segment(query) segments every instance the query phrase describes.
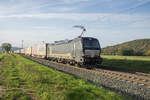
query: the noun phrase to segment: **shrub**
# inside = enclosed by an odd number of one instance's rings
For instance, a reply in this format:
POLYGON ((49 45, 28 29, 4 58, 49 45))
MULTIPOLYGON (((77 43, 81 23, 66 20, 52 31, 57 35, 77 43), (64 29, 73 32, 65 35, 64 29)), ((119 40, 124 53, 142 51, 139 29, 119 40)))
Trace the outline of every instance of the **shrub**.
POLYGON ((133 54, 136 56, 144 56, 144 53, 140 51, 137 51, 133 54))
POLYGON ((118 55, 127 56, 133 56, 134 55, 134 51, 132 49, 122 48, 118 50, 118 55))
POLYGON ((147 51, 147 56, 150 56, 150 50, 147 51))

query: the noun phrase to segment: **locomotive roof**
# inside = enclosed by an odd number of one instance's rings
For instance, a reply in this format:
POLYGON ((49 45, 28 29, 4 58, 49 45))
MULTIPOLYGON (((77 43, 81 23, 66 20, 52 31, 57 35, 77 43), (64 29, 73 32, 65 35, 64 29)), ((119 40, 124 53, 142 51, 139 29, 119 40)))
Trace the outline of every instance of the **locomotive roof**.
MULTIPOLYGON (((65 39, 64 42, 62 42, 63 40, 60 41, 60 43, 53 43, 49 45, 56 45, 69 43, 69 42, 78 40, 82 38, 90 38, 95 39, 97 38, 89 37, 79 37, 69 40, 66 41, 65 39)), ((59 42, 59 41, 58 40, 58 42, 59 42)))

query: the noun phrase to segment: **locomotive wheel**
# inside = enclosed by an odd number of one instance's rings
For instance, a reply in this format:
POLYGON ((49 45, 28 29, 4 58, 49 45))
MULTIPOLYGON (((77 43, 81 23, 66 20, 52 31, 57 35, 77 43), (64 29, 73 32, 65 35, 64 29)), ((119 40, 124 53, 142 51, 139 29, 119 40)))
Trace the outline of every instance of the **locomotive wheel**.
POLYGON ((79 68, 80 67, 85 67, 83 65, 85 64, 82 63, 78 63, 79 68))

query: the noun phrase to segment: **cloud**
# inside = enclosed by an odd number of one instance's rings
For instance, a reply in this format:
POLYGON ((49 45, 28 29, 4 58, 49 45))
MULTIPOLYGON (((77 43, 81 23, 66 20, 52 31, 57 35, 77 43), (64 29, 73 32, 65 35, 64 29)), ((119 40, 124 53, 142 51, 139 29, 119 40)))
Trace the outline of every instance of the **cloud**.
POLYGON ((90 9, 97 8, 94 12, 101 12, 99 11, 107 12, 112 10, 112 11, 116 9, 116 6, 118 6, 120 10, 120 12, 124 12, 128 11, 132 9, 134 9, 150 2, 150 0, 132 0, 136 2, 132 5, 134 6, 126 6, 124 7, 125 4, 129 4, 126 2, 132 2, 128 0, 127 1, 111 0, 76 0, 36 0, 38 1, 32 0, 5 0, 0 2, 0 15, 18 14, 22 14, 27 13, 25 14, 42 13, 56 13, 60 12, 64 13, 71 12, 80 12, 84 11, 88 12, 88 9, 90 12, 90 9), (111 7, 112 5, 112 9, 110 9, 111 7))
POLYGON ((14 15, 16 14, 8 15, 2 15, 1 14, 0 19, 17 18, 25 18, 40 19, 66 19, 71 20, 86 21, 97 21, 95 20, 103 21, 110 21, 125 22, 129 22, 134 21, 132 22, 143 20, 141 19, 145 19, 149 20, 148 17, 149 19, 149 15, 145 15, 131 14, 133 15, 127 14, 119 14, 103 13, 83 13, 85 14, 81 13, 45 13, 47 14, 42 13, 40 14, 18 14, 14 15))
POLYGON ((14 14, 10 15, 4 15, 0 16, 0 18, 30 18, 45 19, 65 19, 78 20, 95 20, 99 18, 99 17, 108 16, 110 15, 108 14, 94 14, 86 13, 88 14, 73 13, 49 13, 45 14, 22 14, 12 15, 14 14), (89 18, 90 16, 90 19, 89 18))
POLYGON ((144 29, 149 29, 150 27, 150 17, 146 19, 142 19, 139 21, 135 21, 134 23, 130 24, 129 23, 129 27, 133 28, 144 29))
POLYGON ((90 1, 88 0, 54 0, 56 1, 50 0, 37 0, 39 1, 31 0, 7 0, 4 2, 5 1, 0 1, 0 15, 16 14, 31 13, 36 13, 51 12, 66 12, 75 10, 80 8, 80 5, 74 5, 74 3, 85 2, 90 1))
POLYGON ((91 0, 62 0, 66 3, 70 3, 81 2, 87 2, 91 0))
MULTIPOLYGON (((61 22, 65 20, 66 20, 67 23, 72 22, 71 24, 78 24, 89 25, 87 26, 92 25, 93 28, 93 24, 95 25, 94 27, 100 28, 115 28, 119 27, 134 28, 138 27, 139 28, 149 28, 150 24, 148 23, 145 24, 145 22, 150 22, 150 17, 147 13, 147 15, 131 14, 120 14, 102 13, 41 13, 39 14, 16 14, 4 15, 0 15, 0 20, 5 20, 9 19, 10 21, 12 20, 16 20, 21 19, 23 22, 26 19, 35 20, 33 21, 44 20, 55 20, 56 25, 57 24, 59 23, 65 24, 61 22)), ((30 26, 34 29, 43 30, 47 30, 50 29, 46 26, 32 26, 34 27, 30 26)), ((9 25, 7 25, 11 28, 13 26, 9 25)))
POLYGON ((146 4, 150 3, 150 0, 137 0, 136 3, 133 4, 133 6, 129 7, 126 8, 120 11, 120 12, 124 12, 128 11, 133 10, 142 6, 146 4))

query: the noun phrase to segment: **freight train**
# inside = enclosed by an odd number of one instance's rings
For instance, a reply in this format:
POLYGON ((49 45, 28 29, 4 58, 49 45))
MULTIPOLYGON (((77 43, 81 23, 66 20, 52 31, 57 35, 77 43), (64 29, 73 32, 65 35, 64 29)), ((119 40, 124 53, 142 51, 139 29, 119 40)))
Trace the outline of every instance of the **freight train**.
POLYGON ((99 42, 96 38, 90 37, 79 37, 77 38, 63 42, 57 42, 50 44, 46 43, 41 45, 30 46, 30 47, 19 50, 14 51, 14 53, 17 53, 26 55, 40 58, 44 58, 49 60, 51 61, 55 61, 63 63, 68 63, 72 65, 95 65, 99 64, 99 66, 102 62, 102 58, 100 57, 101 49, 99 42))

